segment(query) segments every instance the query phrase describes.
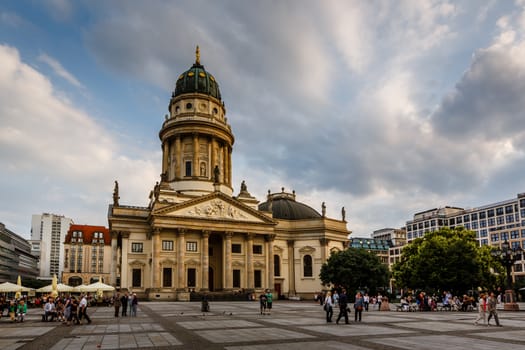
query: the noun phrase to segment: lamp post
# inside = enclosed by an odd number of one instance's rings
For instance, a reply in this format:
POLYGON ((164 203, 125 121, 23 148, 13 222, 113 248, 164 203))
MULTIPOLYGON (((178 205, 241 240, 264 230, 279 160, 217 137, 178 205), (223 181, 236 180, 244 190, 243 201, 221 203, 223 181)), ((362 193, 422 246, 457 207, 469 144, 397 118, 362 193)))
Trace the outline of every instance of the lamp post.
POLYGON ((520 257, 521 257, 522 251, 521 247, 511 248, 509 242, 506 240, 501 244, 501 248, 492 250, 491 255, 499 259, 506 268, 507 281, 506 279, 505 301, 504 310, 513 311, 519 311, 519 307, 516 302, 516 298, 514 292, 512 288, 512 282, 511 269, 515 261, 520 257))

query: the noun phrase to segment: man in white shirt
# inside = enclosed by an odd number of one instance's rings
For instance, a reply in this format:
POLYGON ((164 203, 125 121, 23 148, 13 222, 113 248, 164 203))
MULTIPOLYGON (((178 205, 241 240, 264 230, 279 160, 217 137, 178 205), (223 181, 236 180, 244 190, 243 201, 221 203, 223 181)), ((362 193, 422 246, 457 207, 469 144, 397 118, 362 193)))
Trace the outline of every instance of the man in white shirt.
POLYGON ((57 314, 56 311, 56 309, 53 298, 51 297, 49 297, 46 304, 44 306, 44 313, 45 321, 53 321, 57 314), (51 319, 48 318, 51 317, 51 319))
POLYGON ((87 301, 87 296, 85 295, 83 295, 81 301, 79 305, 79 316, 80 322, 82 322, 82 318, 84 318, 87 320, 88 324, 91 324, 91 320, 87 313, 88 302, 87 301))

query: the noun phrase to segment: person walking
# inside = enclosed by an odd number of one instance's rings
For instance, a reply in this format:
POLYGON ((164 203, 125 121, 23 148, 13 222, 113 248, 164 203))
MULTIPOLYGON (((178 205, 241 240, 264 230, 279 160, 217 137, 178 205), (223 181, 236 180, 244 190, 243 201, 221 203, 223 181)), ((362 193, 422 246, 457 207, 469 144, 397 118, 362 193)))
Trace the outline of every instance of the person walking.
POLYGON ((362 292, 358 292, 356 296, 355 303, 354 302, 355 316, 355 322, 361 322, 362 316, 362 311, 364 307, 364 299, 361 293, 362 292))
POLYGON ((483 320, 483 324, 486 325, 487 323, 486 315, 487 309, 487 299, 485 294, 481 294, 479 299, 478 312, 479 310, 478 316, 474 323, 476 325, 478 325, 478 323, 482 318, 483 320))
POLYGON ((501 327, 501 326, 497 312, 497 299, 494 293, 495 292, 491 292, 489 297, 488 300, 488 309, 489 315, 487 321, 487 327, 488 325, 489 327, 491 318, 494 317, 496 324, 496 326, 501 327))
POLYGON ((267 289, 266 292, 266 299, 267 299, 266 303, 268 315, 272 314, 271 313, 272 306, 273 302, 273 294, 272 294, 270 289, 267 289))
POLYGON ((137 315, 138 299, 136 293, 133 293, 132 298, 133 296, 131 303, 131 315, 132 317, 136 317, 137 315))
POLYGON ((348 315, 348 309, 347 311, 348 305, 348 301, 346 291, 347 290, 343 288, 340 295, 339 296, 339 314, 336 321, 336 324, 339 324, 339 321, 343 316, 345 320, 345 324, 349 324, 348 315))
POLYGON ((119 316, 119 312, 121 305, 120 295, 118 292, 114 295, 113 299, 113 303, 114 309, 115 310, 114 317, 118 318, 119 316))
POLYGON ((326 322, 332 322, 333 310, 333 304, 332 293, 329 291, 328 291, 325 298, 324 303, 324 309, 326 313, 326 322))
POLYGON ((370 300, 370 298, 368 294, 369 293, 365 293, 365 295, 363 296, 365 311, 367 311, 368 312, 370 300))
POLYGON ((82 297, 82 298, 79 305, 79 319, 81 323, 82 321, 82 319, 85 318, 90 325, 92 321, 87 313, 88 304, 87 297, 85 294, 82 297))
MULTIPOLYGON (((121 315, 122 317, 127 316, 128 302, 128 294, 127 292, 121 296, 120 301, 121 301, 122 313, 121 315)), ((130 312, 131 314, 131 311, 130 312)))
POLYGON ((260 314, 262 315, 266 314, 267 304, 267 299, 266 294, 262 293, 261 293, 259 297, 260 301, 260 314))

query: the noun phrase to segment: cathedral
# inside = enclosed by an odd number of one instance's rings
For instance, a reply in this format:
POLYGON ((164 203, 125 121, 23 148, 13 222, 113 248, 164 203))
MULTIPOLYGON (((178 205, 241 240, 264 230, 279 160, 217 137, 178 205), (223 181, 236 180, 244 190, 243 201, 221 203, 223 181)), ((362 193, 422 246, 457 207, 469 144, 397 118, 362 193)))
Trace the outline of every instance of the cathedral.
POLYGON ((261 203, 250 194, 244 180, 240 185, 239 193, 234 193, 232 181, 232 153, 235 138, 227 118, 218 83, 200 62, 200 53, 197 46, 195 63, 177 79, 159 135, 162 149, 161 179, 153 186, 148 207, 119 204, 119 182, 115 181, 113 201, 108 210, 108 220, 111 237, 111 253, 110 283, 122 289, 134 292, 141 298, 152 300, 169 300, 188 301, 192 294, 215 293, 231 294, 258 293, 270 288, 276 296, 287 298, 310 298, 323 288, 319 275, 321 267, 332 252, 346 249, 349 233, 343 207, 340 220, 326 217, 324 202, 320 213, 309 206, 297 201, 295 191, 268 192, 265 202, 261 203))

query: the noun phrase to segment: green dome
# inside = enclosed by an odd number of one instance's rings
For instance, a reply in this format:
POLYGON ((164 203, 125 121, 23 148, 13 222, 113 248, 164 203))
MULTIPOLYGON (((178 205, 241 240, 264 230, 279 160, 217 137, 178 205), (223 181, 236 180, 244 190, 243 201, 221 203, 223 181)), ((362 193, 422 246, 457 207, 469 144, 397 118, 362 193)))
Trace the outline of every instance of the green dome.
POLYGON ((200 54, 197 46, 196 55, 196 61, 190 69, 181 74, 177 80, 175 90, 171 96, 174 97, 188 93, 200 93, 208 95, 220 100, 221 100, 221 96, 218 84, 212 74, 206 71, 203 65, 200 64, 200 54))

